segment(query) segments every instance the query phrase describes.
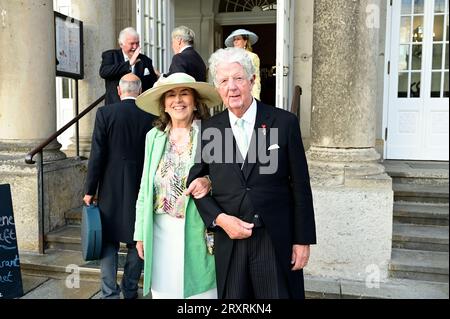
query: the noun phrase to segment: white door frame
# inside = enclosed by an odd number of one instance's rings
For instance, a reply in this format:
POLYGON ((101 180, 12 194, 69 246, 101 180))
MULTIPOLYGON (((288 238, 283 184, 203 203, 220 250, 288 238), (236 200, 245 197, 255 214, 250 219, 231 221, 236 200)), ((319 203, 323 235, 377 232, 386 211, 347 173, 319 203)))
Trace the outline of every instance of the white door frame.
MULTIPOLYGON (((430 141, 435 139, 431 138, 433 126, 431 112, 443 112, 445 109, 448 114, 448 98, 430 98, 431 91, 432 53, 431 49, 433 42, 431 35, 433 31, 433 19, 429 17, 435 17, 434 6, 433 0, 429 0, 425 2, 425 13, 424 18, 430 18, 424 22, 425 35, 423 42, 423 53, 421 75, 421 97, 417 99, 406 98, 412 102, 416 103, 424 102, 419 115, 420 141, 423 152, 407 154, 403 155, 397 154, 390 155, 389 146, 389 130, 393 131, 395 127, 389 127, 393 120, 389 118, 389 114, 393 115, 391 108, 393 101, 393 96, 397 96, 398 90, 398 71, 399 47, 393 45, 393 41, 397 43, 398 34, 400 30, 395 27, 394 22, 399 23, 400 16, 394 16, 397 12, 392 4, 388 3, 387 10, 386 42, 385 51, 385 75, 383 99, 383 116, 382 123, 383 127, 384 151, 384 158, 389 159, 393 159, 418 160, 448 160, 448 154, 443 153, 441 148, 434 148, 430 145, 430 141), (436 153, 432 153, 438 150, 440 150, 436 153), (425 102, 427 106, 425 109, 425 102)), ((407 99, 397 101, 407 103, 407 99)), ((400 3, 394 3, 397 7, 400 3)), ((448 146, 448 142, 443 144, 448 146)), ((446 138, 441 135, 441 138, 446 138)), ((443 89, 443 82, 441 86, 443 89)))
POLYGON ((289 111, 292 100, 293 84, 293 73, 294 69, 293 65, 294 39, 294 22, 295 0, 277 0, 277 39, 276 74, 276 106, 289 111))

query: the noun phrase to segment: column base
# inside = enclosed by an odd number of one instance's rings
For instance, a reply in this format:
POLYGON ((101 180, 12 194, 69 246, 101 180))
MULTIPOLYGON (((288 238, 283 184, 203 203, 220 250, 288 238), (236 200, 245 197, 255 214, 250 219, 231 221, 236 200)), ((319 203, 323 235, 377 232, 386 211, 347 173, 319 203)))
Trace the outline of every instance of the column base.
POLYGON ((307 153, 308 162, 311 176, 311 182, 314 184, 331 186, 344 185, 349 186, 359 180, 369 181, 370 180, 374 182, 386 180, 390 180, 389 176, 385 173, 385 167, 379 163, 381 157, 374 148, 354 149, 322 148, 324 147, 311 146, 307 153))
MULTIPOLYGON (((4 161, 5 160, 16 162, 25 161, 26 155, 44 141, 42 140, 6 140, 0 141, 0 155, 4 161)), ((60 151, 61 145, 56 139, 45 148, 43 153, 44 157, 44 162, 51 162, 66 159, 66 154, 60 151)))
MULTIPOLYGON (((79 146, 79 156, 83 158, 89 158, 91 149, 91 137, 80 137, 79 146)), ((69 156, 73 157, 77 156, 76 151, 76 141, 74 136, 72 139, 71 137, 71 143, 68 147, 67 151, 66 152, 69 156)))
POLYGON ((314 203, 317 238, 317 245, 313 246, 311 252, 311 259, 304 273, 315 275, 374 283, 386 280, 389 274, 388 269, 391 254, 392 242, 393 202, 392 180, 385 172, 384 167, 378 163, 380 156, 373 148, 363 149, 338 149, 322 148, 312 146, 307 153, 314 203))

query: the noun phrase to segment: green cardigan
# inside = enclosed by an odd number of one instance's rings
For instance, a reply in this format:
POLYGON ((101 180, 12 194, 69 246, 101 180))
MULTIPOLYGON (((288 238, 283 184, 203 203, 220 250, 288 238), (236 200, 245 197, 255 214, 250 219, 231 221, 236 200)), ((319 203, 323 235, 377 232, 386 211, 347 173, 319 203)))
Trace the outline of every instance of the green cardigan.
MULTIPOLYGON (((146 136, 145 158, 139 194, 136 204, 136 215, 134 241, 143 241, 144 249, 144 296, 150 292, 152 277, 153 233, 153 194, 154 178, 160 161, 163 155, 167 139, 167 133, 161 131, 154 127, 146 136)), ((184 268, 184 296, 185 298, 208 291, 216 287, 214 256, 208 254, 204 236, 205 226, 191 197, 186 201, 185 216, 185 245, 184 268)), ((194 154, 197 146, 197 129, 194 132, 194 142, 193 146, 194 154)), ((195 156, 192 156, 190 166, 193 166, 195 156)))

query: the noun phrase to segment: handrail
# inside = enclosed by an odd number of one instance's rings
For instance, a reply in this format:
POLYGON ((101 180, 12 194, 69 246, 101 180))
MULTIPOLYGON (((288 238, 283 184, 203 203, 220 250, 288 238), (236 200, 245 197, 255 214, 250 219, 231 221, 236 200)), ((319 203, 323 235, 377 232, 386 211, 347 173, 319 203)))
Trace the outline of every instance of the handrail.
POLYGON ((74 124, 76 123, 88 113, 105 99, 105 94, 104 94, 89 106, 82 112, 59 130, 53 134, 46 140, 26 155, 25 160, 26 164, 35 164, 35 162, 33 158, 36 154, 40 152, 54 140, 63 133, 74 124))
POLYGON ((301 101, 302 89, 300 86, 296 85, 294 88, 293 100, 292 101, 291 108, 291 112, 298 116, 299 118, 300 105, 301 101))

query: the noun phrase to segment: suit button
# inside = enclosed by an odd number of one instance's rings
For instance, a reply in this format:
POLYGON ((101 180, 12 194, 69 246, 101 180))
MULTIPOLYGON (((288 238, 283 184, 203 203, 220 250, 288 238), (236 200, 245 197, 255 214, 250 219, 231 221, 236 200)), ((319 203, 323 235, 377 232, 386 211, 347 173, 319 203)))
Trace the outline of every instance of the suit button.
POLYGON ((254 216, 255 219, 258 219, 259 217, 258 213, 257 215, 256 213, 254 216))
POLYGON ((246 188, 246 191, 251 191, 251 188, 246 188))

